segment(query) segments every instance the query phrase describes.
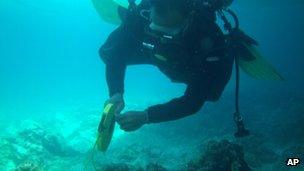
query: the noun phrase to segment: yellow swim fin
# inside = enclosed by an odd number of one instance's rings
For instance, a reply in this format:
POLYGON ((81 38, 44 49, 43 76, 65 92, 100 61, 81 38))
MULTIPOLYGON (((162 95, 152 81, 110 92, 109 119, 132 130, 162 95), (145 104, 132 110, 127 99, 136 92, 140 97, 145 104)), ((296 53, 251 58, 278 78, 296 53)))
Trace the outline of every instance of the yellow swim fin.
POLYGON ((121 23, 121 21, 118 12, 118 4, 112 0, 92 0, 93 5, 100 17, 105 21, 112 24, 117 25, 121 23))
POLYGON ((266 60, 261 54, 255 45, 249 45, 245 43, 244 44, 243 44, 245 47, 246 48, 253 58, 254 59, 248 60, 243 60, 243 58, 240 58, 239 63, 240 68, 247 74, 252 77, 256 79, 263 80, 279 81, 283 81, 285 80, 280 73, 276 70, 274 66, 273 66, 268 62, 266 60))
MULTIPOLYGON (((128 0, 92 0, 93 5, 96 10, 101 18, 105 21, 112 24, 117 25, 121 24, 121 20, 118 12, 118 8, 121 7, 125 8, 126 9, 128 8, 129 4, 128 0)), ((140 0, 136 0, 135 3, 138 4, 142 1, 140 0)))

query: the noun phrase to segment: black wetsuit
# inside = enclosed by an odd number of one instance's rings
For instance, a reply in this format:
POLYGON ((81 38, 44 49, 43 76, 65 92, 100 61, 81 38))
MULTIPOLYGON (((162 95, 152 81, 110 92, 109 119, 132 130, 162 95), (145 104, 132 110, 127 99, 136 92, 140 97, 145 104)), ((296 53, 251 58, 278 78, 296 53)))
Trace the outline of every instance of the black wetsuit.
POLYGON ((143 46, 143 42, 149 39, 145 33, 144 28, 148 23, 138 17, 132 18, 132 22, 128 24, 123 24, 109 35, 107 40, 100 50, 100 55, 106 65, 106 77, 109 89, 110 96, 119 93, 124 94, 124 78, 127 65, 151 64, 156 66, 167 76, 174 82, 186 83, 187 88, 183 96, 173 99, 166 103, 152 106, 147 109, 150 123, 155 123, 174 120, 188 116, 199 111, 205 101, 217 101, 230 78, 233 64, 233 58, 227 52, 224 36, 220 29, 214 21, 206 19, 206 17, 198 14, 193 18, 195 21, 180 38, 182 46, 176 47, 169 45, 159 45, 159 50, 167 53, 166 59, 158 58, 155 56, 156 52, 150 50, 143 46))

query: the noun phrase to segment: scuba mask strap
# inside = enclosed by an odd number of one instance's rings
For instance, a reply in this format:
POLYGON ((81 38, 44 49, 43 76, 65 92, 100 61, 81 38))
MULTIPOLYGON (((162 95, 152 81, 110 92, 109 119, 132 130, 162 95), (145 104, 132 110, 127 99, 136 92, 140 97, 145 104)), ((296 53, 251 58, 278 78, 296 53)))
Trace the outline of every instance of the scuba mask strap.
POLYGON ((233 18, 235 23, 235 27, 233 28, 231 24, 228 20, 224 13, 224 10, 219 10, 218 13, 220 17, 223 21, 224 23, 224 27, 228 32, 229 42, 229 46, 233 49, 233 53, 235 60, 236 83, 235 92, 235 112, 233 116, 236 125, 237 131, 234 135, 234 136, 238 138, 241 137, 245 137, 249 135, 251 133, 245 127, 243 118, 239 108, 239 96, 240 82, 240 78, 239 59, 240 57, 238 52, 234 49, 236 48, 235 43, 236 40, 232 37, 233 33, 235 30, 239 30, 239 22, 238 18, 234 12, 229 9, 225 10, 225 12, 229 13, 233 18))

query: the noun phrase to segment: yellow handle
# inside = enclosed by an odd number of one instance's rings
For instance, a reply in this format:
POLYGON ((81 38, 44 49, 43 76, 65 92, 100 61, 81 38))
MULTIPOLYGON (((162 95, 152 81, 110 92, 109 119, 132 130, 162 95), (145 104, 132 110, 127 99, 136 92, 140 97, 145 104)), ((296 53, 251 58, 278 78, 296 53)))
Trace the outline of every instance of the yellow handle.
POLYGON ((106 129, 107 128, 111 125, 114 115, 114 109, 115 111, 114 104, 111 103, 107 105, 106 106, 104 109, 103 114, 105 118, 104 117, 103 124, 106 129))
POLYGON ((111 103, 109 103, 109 105, 108 103, 104 109, 103 113, 108 114, 113 106, 115 105, 111 103))

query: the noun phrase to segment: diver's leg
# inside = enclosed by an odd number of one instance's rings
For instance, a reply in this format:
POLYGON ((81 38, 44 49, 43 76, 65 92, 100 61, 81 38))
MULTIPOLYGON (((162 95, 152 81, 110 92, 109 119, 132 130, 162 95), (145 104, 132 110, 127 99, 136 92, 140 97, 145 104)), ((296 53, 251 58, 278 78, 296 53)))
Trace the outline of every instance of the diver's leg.
POLYGON ((224 56, 225 59, 221 59, 220 61, 216 62, 208 62, 204 65, 206 77, 200 81, 204 82, 201 84, 206 84, 207 88, 208 86, 208 100, 211 101, 215 101, 219 100, 220 97, 226 86, 231 78, 233 67, 234 58, 231 56, 224 56))

